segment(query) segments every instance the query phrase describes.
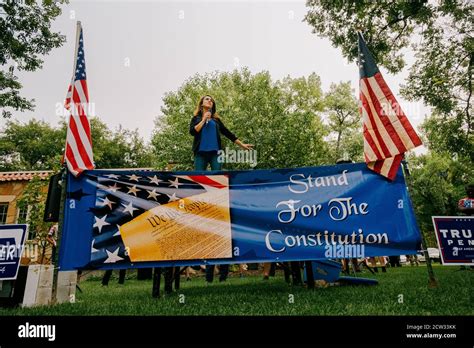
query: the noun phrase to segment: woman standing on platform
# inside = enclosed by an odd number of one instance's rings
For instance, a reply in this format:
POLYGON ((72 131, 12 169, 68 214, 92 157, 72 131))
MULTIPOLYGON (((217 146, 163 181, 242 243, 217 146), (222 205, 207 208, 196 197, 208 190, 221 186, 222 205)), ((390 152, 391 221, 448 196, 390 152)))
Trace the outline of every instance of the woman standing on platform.
POLYGON ((194 138, 192 149, 194 154, 194 162, 195 170, 206 170, 209 163, 211 170, 221 170, 222 164, 218 162, 218 151, 222 149, 220 134, 225 136, 234 143, 246 150, 251 150, 254 145, 243 143, 230 131, 226 128, 216 111, 216 106, 215 102, 211 96, 205 95, 200 99, 190 123, 190 133, 194 138))
MULTIPOLYGON (((194 169, 200 171, 206 170, 209 164, 212 170, 222 170, 222 164, 218 159, 218 151, 222 150, 221 139, 221 133, 231 141, 246 150, 251 150, 254 145, 243 143, 230 131, 226 128, 216 111, 216 104, 213 98, 208 95, 201 97, 192 117, 190 124, 190 133, 194 138, 192 149, 194 156, 194 169)), ((215 265, 206 266, 206 282, 213 282, 215 265)), ((220 265, 220 281, 225 281, 228 275, 229 265, 220 265)))

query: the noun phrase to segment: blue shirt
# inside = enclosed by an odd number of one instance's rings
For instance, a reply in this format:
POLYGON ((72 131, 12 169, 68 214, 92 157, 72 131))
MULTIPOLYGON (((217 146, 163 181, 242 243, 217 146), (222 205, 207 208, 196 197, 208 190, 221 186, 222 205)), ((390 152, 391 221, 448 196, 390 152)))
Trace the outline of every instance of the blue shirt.
POLYGON ((219 147, 217 137, 217 126, 216 122, 211 118, 208 123, 203 126, 201 130, 201 140, 200 144, 199 151, 218 151, 219 147))

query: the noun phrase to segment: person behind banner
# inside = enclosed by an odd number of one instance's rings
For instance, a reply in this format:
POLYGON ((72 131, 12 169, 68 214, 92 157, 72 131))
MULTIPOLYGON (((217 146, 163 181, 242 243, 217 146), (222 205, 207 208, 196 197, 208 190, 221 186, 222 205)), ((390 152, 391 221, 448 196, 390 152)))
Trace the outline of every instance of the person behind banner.
POLYGON ((467 196, 463 198, 458 201, 458 211, 462 213, 469 216, 470 215, 474 215, 474 183, 471 183, 465 187, 466 192, 467 196))
MULTIPOLYGON (((194 169, 200 171, 206 171, 209 164, 212 170, 222 170, 222 164, 218 159, 218 151, 222 150, 221 137, 221 133, 231 141, 246 150, 251 150, 254 145, 250 144, 242 143, 237 136, 227 129, 216 111, 216 104, 213 98, 208 95, 204 95, 199 101, 190 122, 190 127, 189 132, 194 138, 192 148, 194 156, 194 169)), ((208 265, 206 268, 206 281, 210 283, 213 281, 215 265, 208 265)), ((226 281, 229 270, 229 265, 220 265, 220 281, 226 281)))
POLYGON ((55 258, 56 251, 57 245, 57 240, 56 242, 58 231, 58 224, 53 224, 55 225, 52 225, 48 232, 46 239, 52 246, 52 255, 51 260, 54 260, 55 258))

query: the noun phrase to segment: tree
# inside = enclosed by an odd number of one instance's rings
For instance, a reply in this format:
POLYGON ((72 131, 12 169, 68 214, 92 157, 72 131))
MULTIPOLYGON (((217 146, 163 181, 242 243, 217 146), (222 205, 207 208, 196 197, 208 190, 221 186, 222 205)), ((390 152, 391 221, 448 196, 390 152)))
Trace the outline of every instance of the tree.
MULTIPOLYGON (((323 140, 324 130, 319 114, 322 109, 322 95, 319 78, 313 74, 308 78, 292 79, 288 77, 278 82, 273 82, 268 72, 262 72, 252 75, 248 69, 230 72, 217 72, 210 74, 196 75, 187 80, 177 91, 167 93, 164 98, 163 114, 157 118, 152 142, 160 167, 164 167, 170 160, 176 163, 175 169, 192 170, 192 137, 189 133, 189 124, 196 105, 202 95, 211 94, 216 101, 217 111, 228 128, 234 132, 243 141, 254 144, 257 152, 257 168, 279 168, 327 163, 326 146, 323 140)), ((225 163, 225 169, 238 169, 249 168, 249 163, 225 163)), ((222 136, 224 148, 233 148, 226 138, 222 136)))
MULTIPOLYGON (((284 136, 285 146, 281 146, 282 165, 288 167, 309 166, 313 166, 331 163, 328 154, 328 144, 323 140, 327 133, 327 129, 323 125, 321 116, 324 109, 324 99, 321 84, 320 77, 313 72, 308 77, 292 78, 288 76, 275 84, 282 90, 282 102, 285 108, 285 113, 288 114, 287 122, 284 126, 284 133, 292 136, 284 136)), ((280 127, 278 123, 274 127, 280 127)))
POLYGON ((15 74, 15 68, 20 71, 33 71, 42 67, 43 61, 40 56, 48 53, 54 48, 60 47, 65 41, 65 37, 50 30, 51 22, 62 13, 59 6, 63 1, 44 1, 39 5, 36 1, 29 0, 25 1, 2 1, 0 5, 0 65, 8 68, 0 70, 0 105, 3 117, 10 117, 12 113, 4 108, 11 108, 18 110, 34 110, 34 100, 29 100, 18 94, 22 86, 15 74))
POLYGON ((425 139, 424 144, 432 151, 439 153, 448 152, 452 156, 462 157, 468 159, 474 165, 474 135, 471 131, 469 135, 466 139, 466 134, 462 131, 463 125, 460 119, 455 117, 447 117, 436 112, 425 119, 421 126, 422 131, 425 139))
MULTIPOLYGON (((410 47, 415 51, 416 61, 411 67, 406 83, 401 92, 409 100, 422 100, 428 105, 432 106, 437 116, 431 120, 432 128, 426 128, 430 133, 444 127, 457 130, 456 141, 442 140, 450 146, 446 150, 464 156, 473 156, 472 83, 472 75, 474 60, 474 26, 474 2, 467 0, 451 0, 435 2, 421 1, 342 1, 308 0, 309 11, 305 19, 320 36, 329 38, 334 46, 341 48, 344 56, 353 61, 358 56, 356 30, 360 29, 363 33, 369 48, 373 53, 378 64, 385 67, 392 73, 398 73, 405 65, 405 50, 410 47)), ((444 137, 450 137, 449 133, 445 132, 444 137)))
MULTIPOLYGON (((432 216, 440 215, 445 216, 451 216, 458 215, 457 206, 457 201, 465 195, 465 186, 474 176, 474 168, 470 162, 465 159, 458 159, 450 157, 449 153, 440 153, 432 152, 427 154, 416 156, 412 153, 408 158, 408 162, 411 174, 411 197, 419 223, 421 229, 426 232, 433 232, 432 216)), ((434 241, 434 233, 431 234, 430 240, 434 241)))
POLYGON ((59 163, 63 151, 65 140, 65 132, 58 128, 54 128, 46 122, 33 119, 24 124, 17 121, 8 121, 0 135, 0 170, 4 171, 25 170, 40 170, 52 168, 54 162, 59 163))
MULTIPOLYGON (((45 170, 58 168, 64 149, 67 125, 63 119, 57 128, 45 122, 33 119, 23 124, 17 121, 8 121, 6 125, 0 134, 0 170, 6 171, 23 170, 45 170)), ((97 118, 90 118, 94 157, 97 168, 137 168, 153 166, 153 159, 151 149, 138 134, 137 130, 131 131, 120 127, 115 131, 110 130, 105 124, 97 118)))
POLYGON ((361 131, 360 119, 358 111, 358 102, 355 96, 349 82, 342 82, 338 84, 331 84, 329 92, 324 97, 325 110, 327 114, 328 122, 328 126, 331 138, 330 143, 330 156, 333 163, 339 159, 347 156, 350 160, 358 161, 362 160, 363 150, 363 139, 361 131))
POLYGON ((39 263, 45 263, 45 256, 49 243, 47 240, 49 229, 52 225, 51 223, 47 223, 43 221, 43 216, 45 209, 45 205, 47 194, 48 184, 48 180, 43 180, 38 176, 34 176, 27 185, 20 198, 18 201, 18 208, 28 210, 26 221, 19 221, 19 223, 28 223, 28 234, 31 236, 35 236, 33 238, 41 250, 39 263))

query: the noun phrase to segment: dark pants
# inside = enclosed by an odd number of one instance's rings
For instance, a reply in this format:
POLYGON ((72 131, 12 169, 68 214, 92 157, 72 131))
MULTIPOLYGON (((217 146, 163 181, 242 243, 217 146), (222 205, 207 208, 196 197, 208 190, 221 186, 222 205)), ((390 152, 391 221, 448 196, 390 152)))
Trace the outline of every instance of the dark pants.
MULTIPOLYGON (((229 270, 229 266, 230 265, 226 264, 224 265, 220 265, 219 268, 219 281, 225 281, 227 278, 229 270)), ((214 278, 214 275, 215 265, 206 265, 206 281, 208 282, 212 282, 214 278)))
POLYGON ((172 293, 173 281, 174 281, 176 290, 179 290, 180 284, 180 267, 178 266, 176 267, 166 267, 164 272, 165 286, 164 291, 168 294, 172 293))
POLYGON ((401 267, 400 261, 400 257, 398 256, 389 256, 389 262, 392 267, 401 267))
POLYGON ((285 281, 290 284, 291 283, 294 285, 301 285, 302 283, 301 271, 300 262, 298 261, 294 261, 290 262, 283 262, 282 264, 284 271, 284 273, 285 281), (290 281, 290 277, 291 275, 291 279, 290 281))
MULTIPOLYGON (((112 270, 107 270, 104 275, 102 281, 102 285, 107 286, 109 282, 110 278, 112 274, 112 270)), ((118 283, 120 284, 124 284, 125 279, 126 271, 125 269, 121 269, 120 271, 119 269, 119 279, 118 283)))
POLYGON ((212 171, 213 170, 221 170, 222 166, 222 164, 218 162, 218 157, 217 152, 199 152, 195 155, 194 160, 194 169, 197 170, 202 171, 207 170, 207 166, 210 165, 212 171))
POLYGON ((164 289, 166 294, 171 294, 173 291, 172 287, 173 285, 173 279, 175 284, 175 290, 179 290, 180 286, 180 267, 171 267, 159 268, 161 267, 154 268, 153 273, 152 297, 156 298, 160 297, 160 290, 161 276, 163 272, 165 283, 164 289))

